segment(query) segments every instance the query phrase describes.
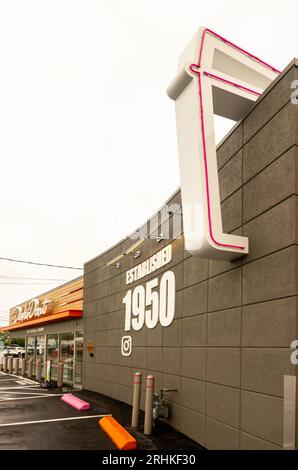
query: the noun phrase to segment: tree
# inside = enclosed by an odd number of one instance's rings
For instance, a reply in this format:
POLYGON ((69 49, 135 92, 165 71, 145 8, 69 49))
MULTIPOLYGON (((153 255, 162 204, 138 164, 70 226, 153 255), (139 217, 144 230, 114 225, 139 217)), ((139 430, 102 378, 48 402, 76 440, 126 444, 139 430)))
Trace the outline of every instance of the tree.
POLYGON ((3 341, 4 345, 5 346, 9 347, 11 345, 12 341, 12 340, 8 332, 6 332, 0 331, 0 341, 3 341))

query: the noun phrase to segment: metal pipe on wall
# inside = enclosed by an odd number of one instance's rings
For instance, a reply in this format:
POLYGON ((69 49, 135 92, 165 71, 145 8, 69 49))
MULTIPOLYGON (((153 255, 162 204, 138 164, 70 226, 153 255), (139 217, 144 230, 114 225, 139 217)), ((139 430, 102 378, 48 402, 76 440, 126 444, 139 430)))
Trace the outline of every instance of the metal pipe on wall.
POLYGON ((146 379, 146 388, 145 409, 145 413, 144 430, 144 434, 147 435, 151 435, 152 431, 153 415, 153 404, 154 382, 154 378, 152 375, 148 375, 146 379))
POLYGON ((132 412, 131 427, 135 428, 138 426, 139 420, 140 401, 141 397, 141 393, 142 375, 139 371, 134 374, 133 386, 134 384, 133 391, 133 403, 132 412))

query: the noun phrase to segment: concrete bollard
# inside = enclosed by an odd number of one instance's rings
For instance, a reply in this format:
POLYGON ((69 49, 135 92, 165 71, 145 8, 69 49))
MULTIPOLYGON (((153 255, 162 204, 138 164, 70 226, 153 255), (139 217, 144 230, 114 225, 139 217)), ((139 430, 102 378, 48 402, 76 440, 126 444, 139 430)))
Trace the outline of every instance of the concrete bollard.
POLYGON ((64 364, 60 362, 57 367, 57 387, 61 388, 63 385, 63 378, 64 364))
POLYGON ((14 358, 13 361, 13 368, 14 374, 19 375, 19 358, 17 357, 18 358, 14 358))
POLYGON ((26 373, 26 359, 24 358, 22 358, 21 367, 21 375, 24 377, 26 373))
POLYGON ((152 375, 148 375, 146 379, 146 387, 145 408, 145 413, 144 430, 144 434, 147 435, 151 435, 152 431, 153 415, 153 404, 154 382, 154 378, 152 375))
POLYGON ((29 359, 28 364, 28 378, 32 378, 33 368, 33 359, 29 359))
POLYGON ((7 370, 8 362, 8 358, 6 355, 4 358, 4 368, 3 366, 4 372, 5 372, 9 371, 7 370))
POLYGON ((12 365, 13 367, 13 357, 11 356, 9 357, 8 358, 8 373, 11 374, 12 374, 13 370, 12 365))
POLYGON ((38 359, 36 361, 35 371, 35 375, 36 381, 40 382, 41 378, 41 361, 42 360, 38 359))
POLYGON ((134 374, 133 387, 133 403, 132 412, 131 427, 135 429, 138 425, 139 421, 139 413, 140 405, 141 393, 142 375, 139 371, 134 374))
POLYGON ((21 370, 21 363, 22 359, 20 358, 18 358, 17 365, 17 372, 16 372, 19 377, 21 370))
POLYGON ((4 359, 2 355, 0 358, 0 371, 3 371, 3 361, 4 359))

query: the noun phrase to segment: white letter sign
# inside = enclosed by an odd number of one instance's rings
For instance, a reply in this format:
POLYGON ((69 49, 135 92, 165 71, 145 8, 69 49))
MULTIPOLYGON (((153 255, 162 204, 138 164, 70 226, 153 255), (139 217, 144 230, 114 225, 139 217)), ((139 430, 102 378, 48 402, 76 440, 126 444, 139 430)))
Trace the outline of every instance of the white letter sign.
POLYGON ((201 27, 180 56, 177 75, 167 90, 169 97, 175 101, 178 145, 180 167, 185 247, 192 255, 213 258, 233 259, 248 253, 248 241, 246 237, 223 233, 219 189, 214 124, 214 114, 238 121, 249 111, 258 97, 275 78, 279 71, 210 30, 201 27))

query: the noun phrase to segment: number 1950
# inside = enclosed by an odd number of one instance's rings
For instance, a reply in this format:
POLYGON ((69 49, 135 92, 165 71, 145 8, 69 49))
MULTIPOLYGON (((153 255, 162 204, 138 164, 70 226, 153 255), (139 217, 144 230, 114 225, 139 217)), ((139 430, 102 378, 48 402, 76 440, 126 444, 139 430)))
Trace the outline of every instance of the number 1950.
POLYGON ((161 276, 160 283, 158 290, 158 277, 147 282, 145 286, 141 285, 129 290, 123 300, 125 307, 125 332, 131 329, 138 331, 145 325, 149 328, 154 328, 159 321, 162 326, 168 326, 173 322, 175 311, 175 274, 171 271, 167 271, 161 276))

